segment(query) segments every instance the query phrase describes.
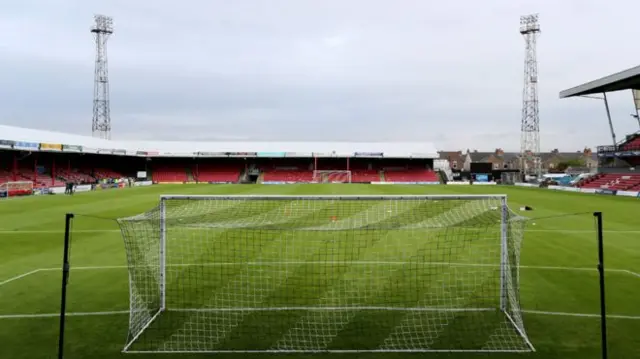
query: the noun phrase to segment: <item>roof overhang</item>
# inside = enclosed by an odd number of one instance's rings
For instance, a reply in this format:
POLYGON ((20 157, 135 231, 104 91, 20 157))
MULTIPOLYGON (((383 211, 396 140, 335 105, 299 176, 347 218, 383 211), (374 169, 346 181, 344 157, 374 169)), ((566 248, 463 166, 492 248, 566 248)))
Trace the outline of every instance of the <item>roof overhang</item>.
POLYGON ((623 90, 640 90, 640 66, 636 66, 636 67, 619 72, 590 82, 559 92, 559 98, 564 98, 588 95, 592 94, 618 91, 623 90))

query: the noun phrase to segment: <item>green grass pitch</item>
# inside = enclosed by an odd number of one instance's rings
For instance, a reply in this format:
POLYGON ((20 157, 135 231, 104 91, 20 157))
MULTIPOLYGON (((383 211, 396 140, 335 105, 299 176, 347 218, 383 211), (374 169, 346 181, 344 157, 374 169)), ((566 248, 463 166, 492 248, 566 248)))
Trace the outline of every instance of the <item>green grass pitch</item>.
MULTIPOLYGON (((493 354, 502 358, 600 358, 599 336, 600 332, 596 241, 593 216, 586 212, 603 211, 605 218, 605 255, 610 358, 640 358, 640 203, 639 199, 557 192, 545 190, 496 186, 305 185, 270 186, 247 185, 166 185, 77 194, 73 196, 51 196, 0 200, 0 358, 54 358, 57 348, 58 318, 54 316, 28 316, 59 312, 60 276, 64 220, 64 212, 80 214, 75 220, 71 256, 72 269, 69 286, 67 310, 71 313, 94 313, 90 315, 69 316, 67 322, 66 358, 159 357, 153 354, 120 354, 126 339, 128 323, 128 280, 124 244, 116 223, 108 219, 137 214, 156 206, 161 194, 445 194, 507 194, 510 207, 516 210, 526 204, 535 209, 526 216, 541 217, 528 223, 522 250, 521 295, 526 330, 537 352, 525 354, 493 354)), ((488 357, 474 354, 386 354, 324 354, 320 355, 254 354, 249 356, 393 358, 419 356, 458 358, 488 357)), ((379 323, 373 314, 370 323, 360 318, 361 325, 371 325, 371 341, 378 340, 376 329, 379 323)), ((210 358, 211 354, 183 356, 162 353, 161 357, 210 358)), ((247 357, 241 354, 223 354, 216 357, 232 358, 247 357)), ((238 345, 247 340, 257 340, 261 338, 233 338, 238 345)), ((339 337, 347 346, 350 339, 347 333, 339 337)))

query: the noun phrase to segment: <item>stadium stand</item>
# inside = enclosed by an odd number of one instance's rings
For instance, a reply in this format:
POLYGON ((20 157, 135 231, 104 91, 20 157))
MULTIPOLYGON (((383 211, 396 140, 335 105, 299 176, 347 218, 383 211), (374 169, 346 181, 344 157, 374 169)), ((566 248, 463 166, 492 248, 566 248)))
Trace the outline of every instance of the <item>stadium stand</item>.
POLYGON ((181 183, 188 182, 188 178, 185 166, 178 164, 162 164, 158 165, 154 165, 152 171, 152 181, 155 183, 181 183))
POLYGON ((243 168, 241 164, 224 164, 217 165, 213 163, 205 163, 201 164, 197 164, 190 168, 195 180, 199 182, 229 182, 234 183, 238 182, 243 168))
POLYGON ((295 170, 274 170, 272 171, 264 172, 263 180, 273 182, 311 182, 313 179, 313 171, 295 170))
POLYGON ((374 170, 355 170, 351 172, 351 179, 352 183, 367 183, 381 181, 381 176, 380 171, 374 170))
POLYGON ((635 132, 637 133, 631 134, 626 136, 625 140, 620 144, 620 149, 628 151, 633 150, 640 150, 640 132, 635 132))
POLYGON ((628 150, 640 150, 640 135, 638 135, 623 145, 623 149, 628 150))
POLYGON ((0 169, 0 183, 5 183, 13 181, 15 181, 15 179, 12 173, 3 169, 0 169))
POLYGON ((127 176, 123 173, 112 169, 104 168, 97 168, 90 172, 93 172, 93 177, 94 177, 99 180, 104 179, 125 177, 127 176))
POLYGON ((434 171, 430 170, 407 170, 399 171, 385 171, 384 174, 386 181, 391 182, 439 182, 438 175, 434 171))
POLYGON ((90 184, 95 182, 96 178, 86 173, 91 171, 90 170, 86 170, 83 172, 77 169, 70 170, 66 169, 62 169, 55 173, 61 179, 66 182, 72 182, 82 184, 90 184))
POLYGON ((640 174, 621 174, 610 173, 606 174, 598 174, 587 179, 582 183, 578 185, 582 188, 597 188, 616 190, 634 190, 640 188, 640 174))

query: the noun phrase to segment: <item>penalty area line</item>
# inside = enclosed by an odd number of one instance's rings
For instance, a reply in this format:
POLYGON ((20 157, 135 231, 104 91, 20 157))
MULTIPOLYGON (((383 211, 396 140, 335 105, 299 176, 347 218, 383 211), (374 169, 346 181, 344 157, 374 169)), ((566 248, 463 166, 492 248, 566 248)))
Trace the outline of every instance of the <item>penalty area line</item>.
MULTIPOLYGON (((167 264, 167 268, 195 267, 200 266, 205 267, 228 266, 276 266, 291 265, 314 264, 324 264, 329 265, 335 263, 343 265, 346 262, 338 261, 275 261, 271 262, 231 262, 201 263, 167 264)), ((598 271, 596 267, 579 267, 545 266, 520 265, 519 269, 544 270, 571 271, 584 271, 591 272, 598 271)), ((425 264, 431 264, 435 266, 468 267, 479 267, 498 268, 501 264, 475 263, 443 262, 425 262, 425 264)), ((349 265, 404 265, 408 263, 403 261, 352 261, 349 265)), ((127 265, 114 265, 112 266, 85 266, 71 267, 70 270, 99 270, 128 269, 127 265)), ((604 272, 617 273, 622 273, 634 276, 640 278, 640 274, 625 269, 607 268, 604 272)), ((35 271, 56 271, 61 269, 56 267, 54 268, 41 268, 35 271)), ((20 279, 16 278, 11 280, 20 279)))
MULTIPOLYGON (((555 316, 576 317, 593 318, 599 318, 602 316, 599 314, 575 313, 563 312, 537 311, 539 310, 522 310, 523 313, 528 314, 544 315, 555 316)), ((607 314, 605 318, 619 319, 623 319, 640 320, 640 316, 627 315, 607 314)))
MULTIPOLYGON (((0 315, 0 319, 18 319, 41 318, 48 318, 59 317, 61 313, 35 313, 33 314, 14 314, 0 315)), ((129 310, 121 310, 119 311, 113 311, 91 312, 67 312, 65 316, 71 317, 78 316, 76 317, 89 316, 104 316, 115 315, 130 314, 129 310)))
MULTIPOLYGON (((640 273, 635 272, 628 270, 623 270, 627 273, 633 276, 640 278, 640 273)), ((606 271, 608 269, 605 269, 605 273, 606 271)))
MULTIPOLYGON (((559 312, 532 310, 522 310, 521 312, 526 314, 550 316, 569 317, 592 318, 600 318, 600 314, 581 313, 559 312)), ((25 319, 48 318, 56 318, 61 315, 58 313, 36 313, 32 314, 0 314, 0 319, 25 319)), ((130 310, 119 310, 117 311, 85 312, 70 312, 66 313, 66 316, 71 317, 84 317, 99 316, 122 315, 129 314, 130 310)), ((607 314, 606 318, 615 319, 640 320, 640 316, 629 315, 607 314)), ((355 307, 353 308, 344 308, 351 310, 356 310, 360 308, 355 307)), ((269 310, 269 308, 264 308, 264 310, 269 310)), ((334 310, 336 308, 330 308, 334 310)))
POLYGON ((28 272, 12 277, 1 282, 0 281, 0 286, 14 281, 25 277, 36 273, 42 271, 42 269, 37 269, 29 272, 28 272))

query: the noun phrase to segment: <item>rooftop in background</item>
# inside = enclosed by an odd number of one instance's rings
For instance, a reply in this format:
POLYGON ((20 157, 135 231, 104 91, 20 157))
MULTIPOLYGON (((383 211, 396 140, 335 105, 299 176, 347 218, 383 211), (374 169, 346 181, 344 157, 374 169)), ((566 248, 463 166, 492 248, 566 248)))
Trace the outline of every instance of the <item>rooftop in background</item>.
POLYGON ((384 157, 393 158, 437 158, 438 154, 433 144, 428 142, 318 142, 244 141, 240 142, 222 141, 199 142, 193 141, 188 142, 172 141, 120 141, 42 130, 0 125, 0 140, 4 140, 81 146, 90 148, 119 149, 130 151, 157 151, 161 154, 168 154, 202 152, 257 152, 268 153, 283 152, 304 154, 299 157, 311 157, 311 153, 320 154, 333 154, 337 157, 352 156, 356 153, 384 153, 384 157))
POLYGON ((590 82, 559 92, 559 98, 564 98, 587 95, 606 92, 611 92, 623 90, 640 90, 640 66, 636 66, 636 67, 619 72, 590 82))

